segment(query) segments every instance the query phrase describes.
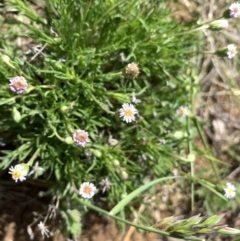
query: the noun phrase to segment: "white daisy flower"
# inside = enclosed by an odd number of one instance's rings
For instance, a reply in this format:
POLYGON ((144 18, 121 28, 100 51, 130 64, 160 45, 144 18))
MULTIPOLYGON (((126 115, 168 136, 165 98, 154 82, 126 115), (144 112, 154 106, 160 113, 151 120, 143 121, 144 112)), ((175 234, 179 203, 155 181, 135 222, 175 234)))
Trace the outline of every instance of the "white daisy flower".
POLYGON ((86 199, 89 199, 93 197, 96 191, 96 186, 95 188, 94 184, 87 182, 83 182, 85 183, 82 183, 79 189, 79 195, 86 199))
POLYGON ((20 164, 16 165, 15 167, 11 166, 9 170, 9 174, 11 174, 13 179, 14 179, 16 183, 18 180, 22 181, 26 180, 26 177, 28 173, 28 171, 26 167, 26 165, 20 164))
POLYGON ((43 237, 45 236, 48 237, 50 236, 50 231, 49 231, 47 226, 45 226, 45 224, 41 221, 38 225, 39 230, 40 230, 43 237))
POLYGON ((227 183, 226 186, 228 187, 224 188, 225 193, 224 196, 229 199, 231 199, 235 197, 236 195, 236 189, 234 185, 230 183, 227 183))
POLYGON ((131 121, 135 121, 135 116, 133 115, 137 114, 137 110, 136 109, 132 104, 124 103, 122 106, 121 110, 120 108, 120 117, 123 117, 123 120, 128 123, 133 122, 131 121))
POLYGON ((229 59, 230 57, 230 59, 234 57, 237 53, 237 49, 235 45, 233 44, 229 44, 231 45, 227 45, 228 52, 227 53, 229 59))
POLYGON ((89 136, 87 132, 83 130, 80 129, 76 131, 73 135, 73 139, 76 144, 84 147, 86 143, 90 141, 89 138, 89 136))
POLYGON ((238 3, 235 3, 231 4, 229 8, 230 12, 230 16, 234 18, 236 18, 240 16, 240 3, 236 2, 238 3))
POLYGON ((186 106, 180 106, 177 110, 176 112, 180 117, 185 118, 189 113, 189 108, 186 106))

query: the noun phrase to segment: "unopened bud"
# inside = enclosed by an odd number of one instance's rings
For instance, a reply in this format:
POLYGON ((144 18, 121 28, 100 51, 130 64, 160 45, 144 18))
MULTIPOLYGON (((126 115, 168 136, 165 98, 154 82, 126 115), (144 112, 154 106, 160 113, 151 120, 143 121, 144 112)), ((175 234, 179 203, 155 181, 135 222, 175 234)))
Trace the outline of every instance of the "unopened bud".
POLYGON ((187 161, 192 162, 194 162, 196 159, 196 154, 194 153, 190 153, 189 155, 188 153, 187 160, 187 161))
POLYGON ((21 119, 21 115, 19 111, 18 111, 16 107, 13 107, 12 111, 12 115, 15 122, 19 123, 21 119))
POLYGON ((133 63, 129 63, 126 68, 126 74, 131 77, 134 78, 136 78, 139 74, 139 69, 137 65, 138 64, 133 63))
POLYGON ((70 108, 67 106, 61 106, 60 111, 63 113, 68 112, 66 111, 70 108))
POLYGON ((173 137, 177 139, 181 139, 185 137, 186 136, 186 132, 182 131, 175 131, 177 132, 173 133, 173 137))
POLYGON ((102 158, 102 152, 98 150, 94 149, 90 150, 92 151, 93 155, 100 158, 101 156, 102 158))
POLYGON ((230 44, 226 46, 226 47, 218 49, 214 54, 221 57, 227 57, 231 59, 232 58, 237 54, 237 48, 234 44, 230 44))
POLYGON ((119 166, 120 165, 119 161, 115 159, 116 160, 113 160, 114 167, 115 166, 119 166))
POLYGON ((69 144, 73 144, 74 142, 72 138, 72 137, 69 136, 65 138, 65 143, 69 144))
POLYGON ((215 20, 210 23, 208 29, 212 30, 213 31, 218 31, 224 29, 228 27, 228 20, 224 19, 218 19, 220 20, 215 20))
POLYGON ((16 69, 10 62, 10 57, 6 55, 2 55, 1 58, 2 61, 10 67, 14 69, 16 69))
POLYGON ((128 174, 123 167, 121 170, 121 175, 124 180, 127 180, 129 175, 128 174))
POLYGON ((7 64, 11 63, 10 62, 10 60, 9 56, 5 55, 2 55, 1 57, 2 61, 6 63, 7 64))

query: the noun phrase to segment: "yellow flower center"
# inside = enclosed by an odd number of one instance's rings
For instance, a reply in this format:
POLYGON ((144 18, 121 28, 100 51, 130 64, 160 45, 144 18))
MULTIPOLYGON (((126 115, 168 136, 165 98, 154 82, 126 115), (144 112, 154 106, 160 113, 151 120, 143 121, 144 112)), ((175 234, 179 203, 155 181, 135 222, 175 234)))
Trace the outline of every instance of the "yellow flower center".
POLYGON ((234 192, 232 188, 229 188, 228 191, 231 195, 233 192, 234 192))
POLYGON ((185 115, 186 111, 186 110, 182 108, 180 109, 179 110, 179 114, 181 115, 185 115))
POLYGON ((19 170, 15 169, 12 173, 13 180, 14 179, 19 179, 22 175, 21 170, 19 170))
POLYGON ((89 186, 85 186, 83 191, 85 192, 83 193, 90 194, 91 194, 92 190, 93 189, 89 186))
POLYGON ((133 115, 132 111, 129 109, 128 109, 124 111, 125 115, 125 116, 130 117, 133 115))

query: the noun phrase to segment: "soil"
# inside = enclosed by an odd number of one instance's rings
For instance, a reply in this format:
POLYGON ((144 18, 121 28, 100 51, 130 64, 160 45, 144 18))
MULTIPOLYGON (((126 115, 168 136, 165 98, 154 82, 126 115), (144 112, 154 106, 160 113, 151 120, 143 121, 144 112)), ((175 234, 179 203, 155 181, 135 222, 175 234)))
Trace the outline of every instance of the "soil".
MULTIPOLYGON (((37 227, 39 220, 43 221, 43 217, 46 213, 48 209, 48 204, 50 200, 46 197, 38 197, 39 187, 33 186, 31 182, 26 181, 22 183, 6 184, 1 186, 1 190, 2 195, 0 205, 0 240, 7 241, 40 241, 44 239, 37 227), (31 233, 35 235, 31 240, 31 233), (33 224, 30 229, 27 226, 33 224)), ((174 241, 174 239, 167 239, 153 233, 139 233, 133 228, 128 228, 124 235, 120 231, 121 229, 113 220, 102 217, 93 212, 89 212, 83 221, 84 224, 81 236, 78 241, 86 241, 156 241, 167 240, 174 241)), ((48 223, 49 230, 53 231, 54 235, 48 238, 44 240, 59 241, 68 241, 72 240, 67 237, 55 229, 61 228, 64 224, 58 216, 52 219, 52 223, 48 223)), ((180 192, 176 192, 173 197, 170 195, 168 200, 169 204, 179 206, 186 198, 180 192)), ((169 215, 166 212, 166 206, 162 205, 157 212, 154 209, 154 205, 157 205, 157 201, 153 204, 153 208, 156 217, 160 217, 162 214, 169 215)), ((181 205, 181 209, 176 209, 176 213, 182 213, 183 205, 181 205)), ((139 212, 143 212, 146 206, 142 205, 139 210, 139 212)), ((185 208, 188 210, 188 204, 185 208)), ((166 189, 161 191, 166 192, 166 189)))

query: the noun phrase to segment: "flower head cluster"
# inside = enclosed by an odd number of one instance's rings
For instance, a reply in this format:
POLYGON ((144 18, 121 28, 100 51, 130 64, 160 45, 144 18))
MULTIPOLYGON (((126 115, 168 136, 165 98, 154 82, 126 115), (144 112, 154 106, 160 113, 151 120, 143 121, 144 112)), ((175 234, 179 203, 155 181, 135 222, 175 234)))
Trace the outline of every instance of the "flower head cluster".
POLYGON ((234 185, 230 183, 227 183, 226 186, 226 188, 224 188, 225 193, 224 196, 229 199, 231 199, 235 197, 236 195, 236 189, 234 185))
POLYGON ((21 76, 17 76, 12 79, 10 79, 10 83, 9 86, 12 91, 18 94, 22 94, 22 93, 26 92, 28 86, 27 82, 25 78, 21 76))
POLYGON ((236 2, 238 3, 235 3, 231 4, 229 8, 230 12, 230 16, 234 18, 236 18, 240 16, 240 3, 236 2))
POLYGON ((124 103, 122 106, 122 108, 120 110, 120 117, 122 117, 125 122, 129 123, 133 121, 135 121, 135 114, 137 114, 137 111, 133 104, 124 103))
POLYGON ((134 78, 136 78, 139 74, 139 69, 137 65, 138 64, 133 63, 129 63, 126 68, 126 74, 131 77, 134 78))
POLYGON ((189 113, 189 108, 186 106, 180 106, 177 110, 176 112, 180 117, 185 118, 189 113))
POLYGON ((13 179, 14 179, 16 183, 18 180, 22 181, 26 180, 26 177, 28 173, 28 169, 26 164, 19 164, 14 167, 12 165, 9 170, 9 174, 11 174, 13 179))
POLYGON ((79 195, 86 199, 89 199, 93 197, 96 191, 96 186, 95 188, 94 184, 87 182, 83 182, 85 183, 82 183, 79 189, 79 195))
POLYGON ((234 57, 237 53, 237 49, 235 45, 233 44, 229 44, 231 45, 227 45, 228 52, 227 53, 229 59, 230 57, 230 59, 234 57))
POLYGON ((76 131, 73 135, 73 139, 76 144, 84 147, 87 142, 89 142, 89 137, 87 132, 83 130, 80 129, 76 131))

